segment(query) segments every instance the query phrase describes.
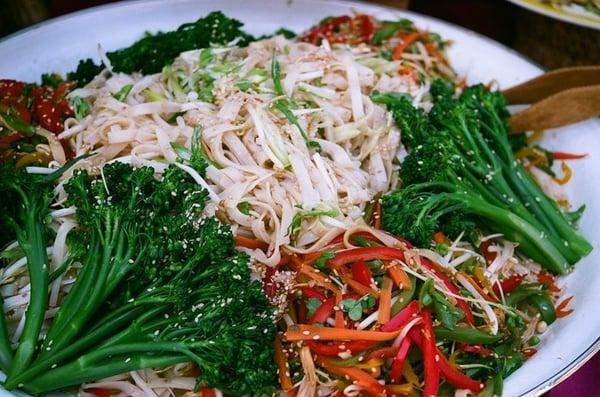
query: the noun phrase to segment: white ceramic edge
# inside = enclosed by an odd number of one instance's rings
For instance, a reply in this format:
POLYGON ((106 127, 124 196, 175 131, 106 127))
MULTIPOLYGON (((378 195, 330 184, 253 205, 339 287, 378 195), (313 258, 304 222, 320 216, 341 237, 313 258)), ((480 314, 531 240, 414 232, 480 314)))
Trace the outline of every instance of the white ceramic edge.
MULTIPOLYGON (((431 17, 408 11, 396 9, 392 7, 371 4, 358 1, 326 0, 319 1, 335 4, 344 7, 367 10, 371 12, 378 10, 405 16, 418 18, 424 20, 434 21, 439 24, 446 25, 456 30, 469 35, 474 36, 478 39, 498 48, 506 52, 509 52, 527 62, 536 66, 541 73, 540 67, 530 60, 513 50, 485 36, 479 34, 457 25, 431 17)), ((600 335, 596 340, 573 360, 552 376, 519 395, 522 396, 539 396, 554 387, 565 379, 579 368, 597 352, 600 350, 600 335)), ((22 30, 0 39, 0 44, 12 38, 40 28, 46 25, 58 23, 72 18, 106 9, 125 7, 138 3, 161 3, 165 0, 130 0, 98 6, 79 11, 45 21, 22 30)), ((13 395, 3 390, 0 390, 0 396, 5 395, 13 395)), ((302 0, 301 2, 311 2, 318 3, 319 0, 302 0)), ((517 0, 508 0, 516 4, 523 5, 517 0)), ((185 2, 188 0, 171 0, 171 2, 185 2)), ((295 0, 289 0, 290 3, 295 0)))
POLYGON ((507 0, 512 3, 526 9, 536 13, 542 14, 549 17, 573 24, 593 29, 600 30, 600 17, 596 18, 590 13, 592 16, 583 15, 575 13, 571 13, 565 10, 559 11, 547 6, 534 4, 523 0, 507 0), (592 19, 598 19, 597 23, 592 19))

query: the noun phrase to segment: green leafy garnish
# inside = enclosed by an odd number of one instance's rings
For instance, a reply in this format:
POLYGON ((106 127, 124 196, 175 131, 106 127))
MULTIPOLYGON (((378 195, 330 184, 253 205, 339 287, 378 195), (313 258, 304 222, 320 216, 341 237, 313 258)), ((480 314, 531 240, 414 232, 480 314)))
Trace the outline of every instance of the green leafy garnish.
POLYGON ((279 96, 285 95, 285 93, 282 85, 281 76, 280 64, 277 60, 275 53, 273 53, 271 68, 271 73, 273 81, 275 94, 279 96))
POLYGON ((127 97, 129 94, 133 86, 132 84, 127 84, 122 87, 119 91, 113 94, 113 97, 119 101, 124 102, 127 97))
POLYGON ((313 316, 317 309, 321 306, 322 302, 318 299, 314 298, 310 298, 306 301, 307 313, 307 317, 309 318, 313 316))
POLYGON ((250 213, 251 205, 249 202, 243 201, 238 204, 237 207, 238 210, 245 215, 249 215, 250 213))
POLYGON ((201 68, 204 68, 210 64, 214 59, 214 54, 212 50, 213 49, 207 48, 201 50, 199 56, 199 65, 197 65, 201 68))

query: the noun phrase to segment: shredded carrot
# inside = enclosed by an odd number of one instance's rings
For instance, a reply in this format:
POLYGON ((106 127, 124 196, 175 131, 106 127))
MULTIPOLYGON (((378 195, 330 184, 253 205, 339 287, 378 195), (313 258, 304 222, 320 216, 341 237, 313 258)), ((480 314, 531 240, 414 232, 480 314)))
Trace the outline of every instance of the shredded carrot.
POLYGON ((393 283, 391 279, 384 276, 383 278, 380 296, 379 298, 378 319, 379 324, 386 324, 390 320, 391 310, 391 299, 393 283))
POLYGON ((388 271, 390 276, 394 282, 397 287, 401 289, 412 289, 412 283, 410 279, 406 273, 397 263, 388 267, 388 271))
POLYGON ((403 38, 403 42, 394 49, 392 58, 395 60, 400 60, 403 53, 417 40, 426 33, 420 32, 411 32, 403 38))
POLYGON ((293 388, 293 383, 290 377, 288 365, 281 341, 278 335, 273 342, 274 348, 274 358, 278 368, 278 372, 279 380, 281 386, 284 391, 287 391, 293 388))
POLYGON ((573 296, 572 296, 565 299, 560 303, 557 306, 555 310, 557 318, 561 318, 566 317, 574 311, 574 309, 567 309, 567 307, 573 298, 573 296))
POLYGON ((334 308, 335 312, 335 327, 341 329, 345 328, 344 314, 343 313, 341 309, 341 304, 343 296, 341 292, 340 290, 340 292, 336 294, 335 298, 336 298, 335 302, 336 306, 336 308, 334 308))
POLYGON ((322 274, 317 270, 313 268, 309 265, 301 263, 297 257, 293 256, 292 259, 291 267, 299 273, 304 275, 315 282, 319 286, 334 292, 334 294, 341 294, 341 292, 333 283, 329 278, 322 274))
POLYGON ((298 392, 298 388, 294 388, 292 389, 287 391, 286 396, 287 397, 296 397, 298 392))
POLYGON ((568 166, 566 162, 563 161, 561 164, 561 168, 564 175, 560 178, 556 178, 555 176, 554 180, 560 185, 564 185, 568 183, 571 179, 573 175, 573 173, 572 169, 568 166))
POLYGON ((235 246, 242 247, 250 249, 259 249, 263 251, 267 251, 269 245, 265 242, 257 239, 253 239, 238 235, 235 238, 235 246))
POLYGON ((443 232, 439 231, 435 233, 434 233, 433 237, 434 241, 438 244, 442 244, 447 242, 447 238, 443 232))
POLYGON ((375 298, 379 298, 380 293, 372 288, 368 287, 345 275, 341 275, 340 277, 342 281, 355 291, 361 295, 369 294, 375 297, 375 298))
POLYGON ((358 368, 354 367, 339 367, 330 363, 327 359, 317 356, 317 363, 329 372, 333 374, 345 377, 351 380, 362 389, 370 395, 379 396, 385 396, 385 387, 377 382, 377 379, 358 368))
POLYGON ((349 341, 353 340, 374 341, 387 341, 396 338, 402 330, 391 332, 369 331, 360 330, 342 329, 301 324, 288 327, 285 337, 287 341, 314 340, 342 340, 349 341))
POLYGON ((425 43, 425 47, 429 55, 438 60, 438 61, 442 61, 444 60, 443 56, 440 52, 435 44, 435 43, 430 41, 425 43))

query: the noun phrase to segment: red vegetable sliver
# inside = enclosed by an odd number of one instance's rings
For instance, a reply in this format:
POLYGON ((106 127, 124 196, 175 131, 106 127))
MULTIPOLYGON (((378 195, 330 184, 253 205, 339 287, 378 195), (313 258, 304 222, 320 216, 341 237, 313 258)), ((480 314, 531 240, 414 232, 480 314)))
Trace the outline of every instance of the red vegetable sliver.
POLYGON ((313 315, 308 321, 309 324, 320 323, 325 323, 327 319, 333 312, 335 304, 335 298, 329 298, 322 303, 317 309, 313 315))
POLYGON ((359 261, 352 266, 352 273, 353 279, 365 286, 370 287, 371 285, 372 274, 369 268, 364 261, 359 261))
POLYGON ((303 297, 308 298, 318 299, 319 300, 324 301, 328 298, 324 294, 313 288, 305 286, 304 285, 301 289, 303 296, 303 297))
POLYGON ((526 275, 514 275, 505 279, 500 282, 500 286, 496 283, 493 286, 493 291, 496 296, 500 296, 500 287, 501 285, 502 293, 506 294, 517 288, 522 282, 525 276, 526 275))
POLYGON ((406 337, 402 341, 392 364, 391 372, 390 374, 391 382, 395 384, 399 383, 401 378, 404 362, 406 358, 411 347, 412 343, 410 338, 406 337))
POLYGON ((397 314, 393 317, 384 325, 380 329, 384 332, 390 332, 395 331, 399 329, 410 320, 419 312, 419 303, 415 300, 410 303, 403 309, 397 314))
POLYGON ((427 308, 422 311, 423 325, 421 332, 423 339, 422 348, 424 368, 424 378, 423 397, 436 397, 438 393, 439 387, 440 374, 439 368, 436 363, 440 359, 437 353, 437 347, 436 345, 431 314, 427 308))
POLYGON ((581 159, 587 157, 587 154, 576 154, 564 152, 560 152, 558 151, 552 153, 552 158, 555 160, 570 160, 581 159))

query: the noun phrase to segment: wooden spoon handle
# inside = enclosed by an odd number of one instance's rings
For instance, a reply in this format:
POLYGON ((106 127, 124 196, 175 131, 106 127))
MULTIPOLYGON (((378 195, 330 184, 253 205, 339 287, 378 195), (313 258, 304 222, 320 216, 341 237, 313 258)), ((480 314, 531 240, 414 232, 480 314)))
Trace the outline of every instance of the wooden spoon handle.
POLYGON ((593 117, 600 116, 600 84, 590 86, 573 88, 559 92, 544 99, 532 105, 526 109, 511 116, 509 122, 513 133, 535 130, 540 130, 559 127, 587 119, 593 117))
POLYGON ((504 95, 511 104, 528 104, 536 102, 562 91, 577 87, 587 86, 600 84, 600 66, 579 66, 559 69, 551 71, 521 84, 503 91, 504 95))

